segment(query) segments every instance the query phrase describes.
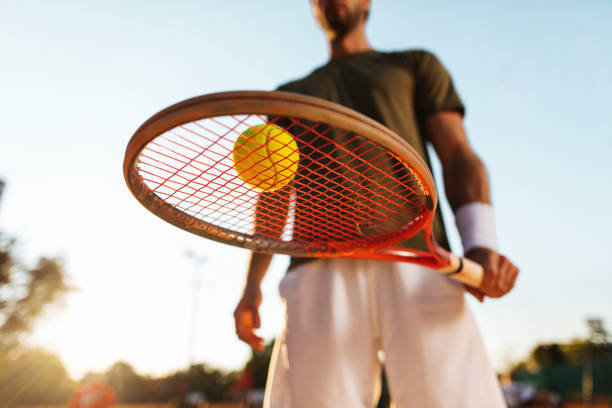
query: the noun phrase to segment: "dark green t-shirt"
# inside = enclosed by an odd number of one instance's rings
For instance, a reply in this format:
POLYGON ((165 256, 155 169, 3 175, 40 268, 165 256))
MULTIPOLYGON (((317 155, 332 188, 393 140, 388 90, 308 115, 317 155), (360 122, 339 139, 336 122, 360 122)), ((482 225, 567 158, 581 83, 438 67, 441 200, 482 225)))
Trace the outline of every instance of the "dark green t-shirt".
MULTIPOLYGON (((430 164, 426 146, 428 138, 424 125, 425 120, 429 115, 442 111, 457 111, 464 115, 464 107, 454 87, 450 76, 438 59, 431 53, 419 50, 399 52, 383 52, 371 51, 335 58, 313 72, 304 78, 281 85, 278 89, 317 97, 334 102, 355 110, 383 124, 395 132, 405 140, 430 164)), ((439 210, 434 221, 434 236, 442 246, 449 247, 439 210)), ((425 242, 422 233, 399 245, 424 250, 425 242)), ((310 259, 293 257, 290 264, 291 268, 310 259)))

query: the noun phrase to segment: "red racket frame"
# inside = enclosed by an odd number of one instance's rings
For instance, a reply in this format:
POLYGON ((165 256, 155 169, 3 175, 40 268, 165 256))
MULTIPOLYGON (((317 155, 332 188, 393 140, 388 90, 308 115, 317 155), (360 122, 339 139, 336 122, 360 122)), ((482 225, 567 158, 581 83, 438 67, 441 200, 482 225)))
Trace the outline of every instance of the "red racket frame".
POLYGON ((456 280, 477 288, 482 280, 482 267, 467 259, 458 257, 438 245, 432 236, 432 225, 437 199, 433 178, 426 163, 401 137, 377 122, 348 108, 317 98, 285 92, 249 91, 238 91, 212 94, 192 98, 168 107, 147 120, 134 134, 127 147, 123 166, 124 176, 128 186, 136 198, 149 210, 166 221, 180 228, 201 236, 221 242, 261 252, 287 254, 300 257, 361 258, 415 263, 437 270, 456 280), (283 242, 276 242, 273 248, 266 248, 262 241, 240 239, 235 232, 193 217, 167 203, 150 190, 138 172, 138 156, 147 144, 161 134, 180 125, 207 118, 255 113, 283 117, 295 117, 351 131, 364 137, 389 150, 404 163, 418 176, 431 201, 425 213, 415 218, 410 229, 394 237, 395 242, 403 241, 419 231, 423 231, 429 252, 391 246, 392 242, 382 242, 362 248, 331 253, 319 250, 299 251, 289 244, 283 246, 283 242))

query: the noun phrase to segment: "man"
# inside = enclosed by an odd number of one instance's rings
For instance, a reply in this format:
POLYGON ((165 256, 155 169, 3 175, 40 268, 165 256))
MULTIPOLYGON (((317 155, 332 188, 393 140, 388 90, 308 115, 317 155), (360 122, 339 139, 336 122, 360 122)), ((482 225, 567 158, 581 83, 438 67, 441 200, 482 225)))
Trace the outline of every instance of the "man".
MULTIPOLYGON (((345 259, 292 259, 289 271, 281 283, 280 291, 287 308, 286 325, 275 345, 267 387, 265 407, 373 407, 380 392, 380 351, 384 352, 386 373, 392 399, 398 407, 503 407, 503 397, 471 314, 465 304, 462 286, 433 271, 411 264, 345 259)), ((372 50, 365 35, 365 25, 370 8, 370 0, 313 0, 314 14, 327 35, 331 60, 305 78, 283 85, 279 89, 321 97, 357 110, 388 126, 406 140, 427 160, 426 142, 432 144, 442 164, 447 197, 454 211, 466 256, 481 264, 486 272, 479 289, 466 289, 482 302, 485 297, 501 297, 512 289, 519 269, 497 252, 486 169, 469 144, 462 123, 464 108, 445 69, 432 54, 422 51, 383 53, 372 50)), ((263 349, 263 340, 253 331, 261 325, 258 310, 262 298, 260 284, 272 256, 252 253, 244 293, 235 311, 236 329, 238 337, 256 349, 263 349)), ((439 214, 433 230, 439 243, 447 243, 439 214)), ((423 242, 421 237, 409 245, 419 247, 423 242)))

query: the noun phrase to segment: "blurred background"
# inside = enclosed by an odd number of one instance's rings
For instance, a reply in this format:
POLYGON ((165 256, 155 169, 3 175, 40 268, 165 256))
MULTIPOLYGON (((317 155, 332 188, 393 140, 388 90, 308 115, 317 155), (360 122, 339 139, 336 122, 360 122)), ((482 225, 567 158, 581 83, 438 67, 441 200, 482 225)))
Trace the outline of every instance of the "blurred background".
MULTIPOLYGON (((130 137, 142 122, 164 107, 189 97, 212 92, 243 89, 271 90, 283 82, 303 76, 328 60, 324 38, 311 16, 310 1, 223 2, 201 1, 40 1, 3 2, 0 17, 0 283, 0 408, 30 405, 67 405, 74 392, 97 381, 105 381, 121 404, 201 405, 214 403, 257 404, 264 386, 270 347, 256 355, 235 337, 232 314, 242 289, 248 252, 207 241, 168 225, 144 209, 131 196, 122 177, 123 152, 130 137)), ((612 323, 612 282, 609 263, 612 136, 609 123, 612 112, 612 4, 609 0, 465 1, 434 0, 413 2, 375 0, 367 29, 372 44, 377 50, 426 49, 435 53, 447 67, 467 108, 465 122, 471 142, 489 168, 501 248, 522 270, 514 291, 499 301, 470 302, 510 405, 519 400, 532 406, 612 406, 612 348, 607 330, 612 323)), ((261 335, 271 343, 283 324, 283 309, 276 289, 289 260, 277 255, 264 282, 261 335)), ((455 251, 462 251, 454 230, 450 236, 455 251)), ((441 202, 449 226, 453 224, 447 204, 441 202)))

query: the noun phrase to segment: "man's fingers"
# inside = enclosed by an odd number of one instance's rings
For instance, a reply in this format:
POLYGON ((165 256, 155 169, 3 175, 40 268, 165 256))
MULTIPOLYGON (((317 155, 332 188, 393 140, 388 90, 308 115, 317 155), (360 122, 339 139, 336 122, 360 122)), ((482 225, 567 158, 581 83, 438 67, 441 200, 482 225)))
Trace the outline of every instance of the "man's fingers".
POLYGON ((264 343, 264 339, 258 336, 254 335, 250 342, 248 343, 254 350, 259 351, 263 350, 265 347, 264 343))
POLYGON ((247 343, 255 350, 262 350, 264 347, 264 339, 254 334, 254 328, 259 326, 254 324, 256 319, 259 325, 259 319, 258 312, 256 311, 241 309, 243 310, 237 309, 235 313, 235 320, 236 332, 239 339, 247 343))
POLYGON ((507 258, 503 257, 504 265, 503 284, 505 290, 508 291, 514 286, 519 271, 517 267, 510 262, 507 258))
POLYGON ((490 274, 490 278, 487 283, 485 293, 492 297, 501 297, 510 291, 513 287, 519 270, 504 257, 500 257, 499 261, 493 268, 489 269, 490 274))
POLYGON ((497 267, 497 273, 496 279, 492 284, 492 291, 498 296, 502 296, 511 290, 514 285, 516 278, 518 274, 518 269, 504 256, 499 256, 496 267, 497 267))
POLYGON ((236 325, 236 331, 240 338, 246 337, 253 332, 253 321, 252 312, 248 310, 242 310, 237 312, 235 321, 236 325))
POLYGON ((258 310, 254 310, 253 313, 253 324, 255 328, 260 328, 260 324, 261 324, 260 320, 260 316, 258 310))
POLYGON ((250 345, 254 350, 260 350, 264 348, 264 339, 258 336, 251 330, 246 330, 238 334, 238 338, 250 345))
POLYGON ((484 300, 485 296, 479 289, 464 285, 467 292, 471 294, 473 296, 480 302, 482 303, 484 300))
POLYGON ((511 290, 514 286, 519 270, 508 258, 494 251, 484 248, 474 248, 466 254, 469 258, 477 262, 483 266, 484 270, 483 280, 479 288, 479 292, 486 296, 494 298, 502 297, 511 290))

